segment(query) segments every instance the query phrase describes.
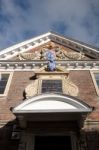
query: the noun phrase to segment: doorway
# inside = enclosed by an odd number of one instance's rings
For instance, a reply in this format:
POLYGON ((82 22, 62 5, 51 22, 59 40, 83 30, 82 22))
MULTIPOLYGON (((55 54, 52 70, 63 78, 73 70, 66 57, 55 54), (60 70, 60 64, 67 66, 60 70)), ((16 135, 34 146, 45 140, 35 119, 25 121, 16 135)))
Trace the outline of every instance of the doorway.
POLYGON ((69 136, 35 136, 35 146, 34 150, 72 150, 71 145, 71 137, 69 136))

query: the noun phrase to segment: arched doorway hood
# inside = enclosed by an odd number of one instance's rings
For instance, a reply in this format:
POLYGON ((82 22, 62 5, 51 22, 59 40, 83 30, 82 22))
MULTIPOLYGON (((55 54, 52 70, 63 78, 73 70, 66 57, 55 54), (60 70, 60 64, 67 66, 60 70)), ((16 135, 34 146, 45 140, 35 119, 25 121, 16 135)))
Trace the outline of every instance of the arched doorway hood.
POLYGON ((48 113, 67 112, 67 113, 73 112, 77 112, 81 113, 79 112, 87 113, 92 111, 92 108, 88 106, 88 105, 81 101, 73 97, 65 95, 55 94, 51 94, 51 93, 49 94, 45 94, 39 95, 24 101, 24 102, 19 105, 13 109, 13 113, 17 114, 22 113, 48 113))

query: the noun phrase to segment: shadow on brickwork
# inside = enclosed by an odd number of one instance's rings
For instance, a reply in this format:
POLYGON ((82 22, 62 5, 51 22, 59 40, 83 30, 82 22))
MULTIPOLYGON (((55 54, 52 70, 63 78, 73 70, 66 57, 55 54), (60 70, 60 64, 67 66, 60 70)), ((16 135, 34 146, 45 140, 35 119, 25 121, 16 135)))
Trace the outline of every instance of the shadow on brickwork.
POLYGON ((26 100, 26 94, 24 90, 23 93, 23 101, 26 100))
MULTIPOLYGON (((14 134, 13 136, 14 129, 15 131, 14 127, 17 128, 14 126, 17 126, 18 122, 15 120, 11 122, 8 122, 7 124, 0 128, 0 150, 18 150, 18 148, 19 138, 17 137, 12 137, 16 135, 14 134)), ((18 129, 17 130, 18 132, 18 129)))
POLYGON ((38 78, 36 74, 35 73, 33 76, 28 79, 33 80, 39 79, 38 78))
POLYGON ((84 131, 80 133, 79 136, 79 149, 82 150, 99 150, 99 131, 93 131, 87 132, 89 131, 86 132, 84 131))
POLYGON ((87 150, 99 150, 99 131, 89 131, 91 132, 87 132, 86 135, 86 136, 87 150))
MULTIPOLYGON (((18 150, 20 139, 21 134, 20 134, 22 130, 20 128, 18 125, 18 121, 17 120, 13 120, 15 121, 9 122, 7 124, 0 128, 0 150, 18 150)), ((79 146, 76 146, 80 148, 76 150, 99 150, 99 131, 92 131, 88 132, 88 131, 86 132, 84 131, 80 133, 78 131, 77 137, 78 141, 77 139, 77 144, 79 144, 79 146)))

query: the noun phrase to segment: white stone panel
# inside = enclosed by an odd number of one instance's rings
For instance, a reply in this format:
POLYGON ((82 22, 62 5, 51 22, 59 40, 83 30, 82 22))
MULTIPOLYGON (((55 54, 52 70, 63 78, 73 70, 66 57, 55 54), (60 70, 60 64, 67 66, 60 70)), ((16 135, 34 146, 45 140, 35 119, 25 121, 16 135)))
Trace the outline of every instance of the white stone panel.
POLYGON ((57 110, 68 109, 75 109, 77 108, 67 103, 60 101, 47 100, 45 101, 36 101, 27 105, 20 110, 54 110, 52 109, 56 110, 59 109, 57 110))

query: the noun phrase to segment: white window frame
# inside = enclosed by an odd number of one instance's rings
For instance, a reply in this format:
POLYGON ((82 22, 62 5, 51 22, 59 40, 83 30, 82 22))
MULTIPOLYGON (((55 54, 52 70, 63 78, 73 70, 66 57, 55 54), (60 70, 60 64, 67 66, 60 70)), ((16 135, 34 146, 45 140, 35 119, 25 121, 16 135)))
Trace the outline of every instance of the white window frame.
POLYGON ((5 89, 3 94, 0 94, 0 97, 7 96, 10 86, 13 74, 13 72, 11 72, 7 71, 9 72, 5 71, 7 72, 3 71, 1 73, 0 71, 0 75, 3 74, 9 74, 9 76, 5 89))
POLYGON ((42 81, 45 80, 61 80, 62 82, 62 90, 63 92, 61 93, 64 93, 63 89, 63 85, 65 76, 63 75, 57 75, 59 76, 55 75, 43 75, 45 76, 40 75, 39 78, 39 86, 38 93, 41 94, 42 94, 42 81))
POLYGON ((95 71, 90 71, 91 75, 94 85, 97 95, 99 96, 99 90, 95 77, 95 75, 93 75, 98 73, 99 75, 99 70, 93 70, 95 71))

